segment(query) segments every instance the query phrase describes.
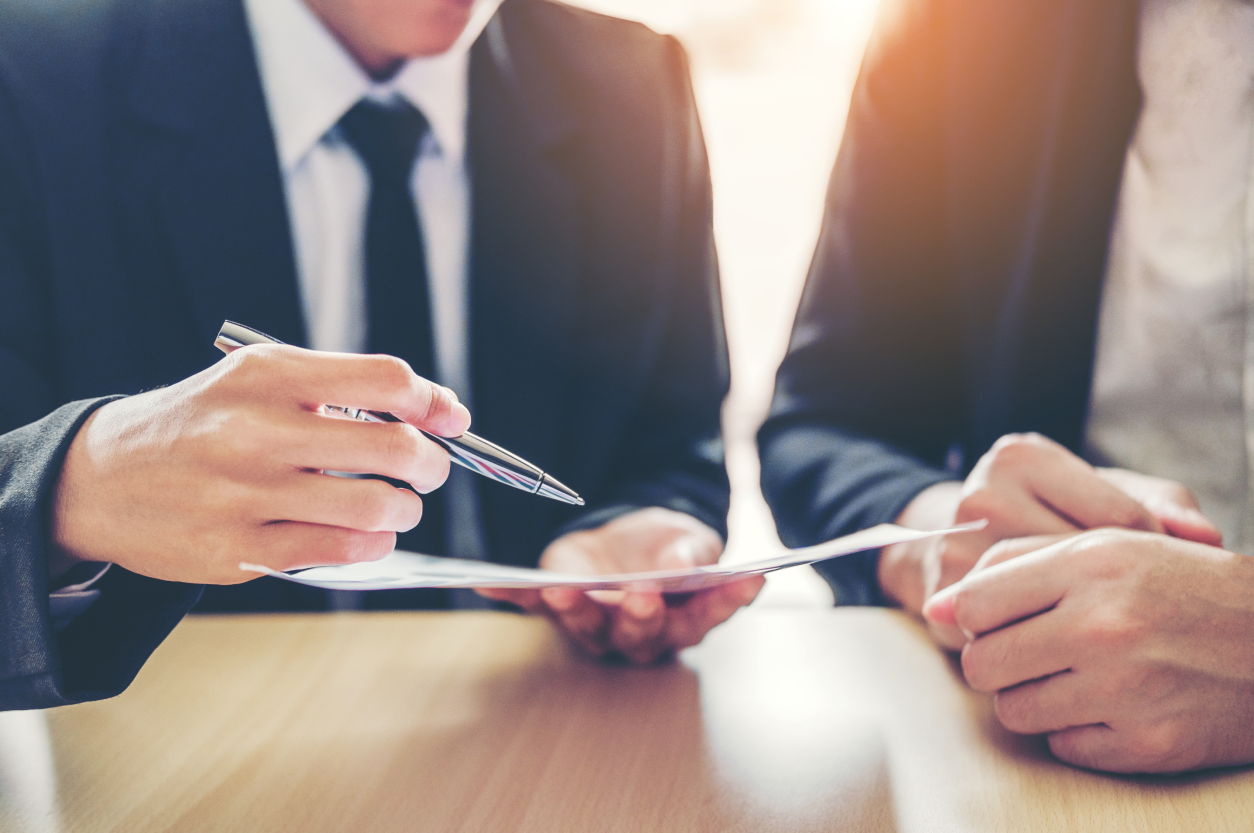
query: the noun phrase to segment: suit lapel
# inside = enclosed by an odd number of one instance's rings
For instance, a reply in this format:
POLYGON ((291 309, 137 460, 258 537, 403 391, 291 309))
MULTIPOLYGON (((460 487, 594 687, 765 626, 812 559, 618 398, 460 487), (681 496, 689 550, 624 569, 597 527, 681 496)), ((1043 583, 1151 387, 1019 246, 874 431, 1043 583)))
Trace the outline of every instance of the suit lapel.
POLYGON ((153 192, 142 196, 159 213, 156 222, 169 248, 168 255, 191 303, 198 337, 211 340, 224 318, 234 318, 296 345, 306 343, 281 173, 249 32, 240 0, 197 0, 193 2, 154 4, 150 28, 143 39, 130 104, 148 139, 135 145, 141 157, 132 164, 147 169, 150 175, 133 180, 153 192))
MULTIPOLYGON (((511 16, 512 5, 506 4, 474 47, 471 60, 468 141, 473 180, 473 204, 471 278, 471 353, 476 430, 544 467, 558 468, 560 456, 558 447, 581 254, 578 243, 579 196, 565 161, 579 125, 573 109, 558 93, 562 88, 535 37, 511 16)), ((515 540, 535 540, 554 508, 524 494, 488 487, 481 490, 486 518, 507 518, 515 540), (534 527, 534 531, 519 530, 518 524, 534 527)), ((496 554, 510 555, 509 547, 500 541, 492 547, 496 554)), ((489 529, 490 538, 505 531, 489 529)))
POLYGON ((1135 68, 1137 0, 1041 0, 1011 4, 988 0, 972 4, 955 4, 947 48, 949 133, 950 235, 959 284, 968 301, 966 332, 975 334, 967 346, 977 426, 971 446, 981 450, 1006 431, 1038 430, 1076 449, 1082 438, 1107 245, 1126 148, 1140 105, 1135 68), (991 49, 989 30, 1000 34, 991 49))

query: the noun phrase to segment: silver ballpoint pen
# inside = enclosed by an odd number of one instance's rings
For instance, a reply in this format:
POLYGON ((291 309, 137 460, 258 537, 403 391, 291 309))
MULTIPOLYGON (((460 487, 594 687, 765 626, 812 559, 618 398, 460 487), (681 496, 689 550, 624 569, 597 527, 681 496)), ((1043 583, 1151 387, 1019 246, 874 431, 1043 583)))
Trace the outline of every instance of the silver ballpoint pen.
MULTIPOLYGON (((474 472, 518 489, 570 504, 582 506, 585 502, 579 495, 537 467, 508 451, 469 432, 453 438, 441 437, 419 429, 425 437, 447 450, 452 461, 474 472)), ((223 325, 214 343, 226 354, 238 348, 258 344, 283 344, 278 340, 246 326, 227 320, 223 325)), ((403 422, 399 418, 389 413, 342 407, 326 404, 327 410, 343 414, 354 419, 373 422, 403 422)))

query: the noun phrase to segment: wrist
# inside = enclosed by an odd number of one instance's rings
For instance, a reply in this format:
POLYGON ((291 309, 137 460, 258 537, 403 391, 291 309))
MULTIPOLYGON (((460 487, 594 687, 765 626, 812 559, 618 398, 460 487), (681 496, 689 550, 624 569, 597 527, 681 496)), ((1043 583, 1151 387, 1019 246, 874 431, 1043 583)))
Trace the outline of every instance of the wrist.
POLYGON ((881 550, 877 568, 877 580, 885 600, 892 606, 914 611, 920 610, 925 596, 924 587, 923 548, 926 542, 914 542, 885 547, 881 550))
POLYGON ((81 458, 86 454, 85 447, 88 443, 88 431, 100 412, 98 408, 83 424, 76 433, 65 455, 53 489, 52 508, 49 526, 50 538, 46 551, 48 578, 54 585, 77 564, 98 559, 93 559, 81 553, 75 543, 84 537, 78 528, 82 519, 80 502, 77 498, 79 491, 78 481, 86 464, 81 458))
POLYGON ((49 586, 54 588, 63 583, 62 579, 77 565, 85 562, 55 544, 51 544, 47 549, 46 557, 49 586))
MULTIPOLYGON (((877 568, 877 577, 882 593, 890 603, 914 612, 920 611, 927 595, 927 554, 935 545, 935 541, 925 540, 888 546, 882 550, 877 568)), ((958 504, 961 498, 962 483, 956 481, 946 481, 929 487, 918 494, 896 518, 895 523, 904 527, 923 530, 940 529, 953 525, 958 504)))

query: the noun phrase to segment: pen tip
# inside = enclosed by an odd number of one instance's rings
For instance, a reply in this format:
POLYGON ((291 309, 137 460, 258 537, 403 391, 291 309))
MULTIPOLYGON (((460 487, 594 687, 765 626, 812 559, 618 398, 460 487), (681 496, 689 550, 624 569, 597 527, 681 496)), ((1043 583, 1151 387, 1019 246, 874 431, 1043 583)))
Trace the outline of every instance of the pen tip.
POLYGON ((585 502, 576 492, 546 473, 541 475, 541 483, 537 490, 538 494, 572 505, 583 506, 585 502))

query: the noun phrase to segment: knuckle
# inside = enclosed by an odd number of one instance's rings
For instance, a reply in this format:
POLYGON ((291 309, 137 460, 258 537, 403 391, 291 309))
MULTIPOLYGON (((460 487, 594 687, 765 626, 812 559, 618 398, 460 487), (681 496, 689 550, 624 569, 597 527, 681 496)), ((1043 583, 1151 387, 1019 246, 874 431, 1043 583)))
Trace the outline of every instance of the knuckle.
POLYGON ((254 520, 282 520, 268 517, 268 490, 259 490, 231 478, 213 478, 199 485, 195 497, 199 506, 212 516, 221 517, 241 514, 254 520))
POLYGON ((394 532, 386 531, 359 531, 346 534, 339 548, 339 556, 342 563, 355 563, 369 561, 376 561, 387 555, 395 548, 396 536, 394 532))
POLYGON ((405 489, 394 489, 393 499, 401 504, 394 520, 392 529, 398 532, 408 531, 414 528, 420 523, 423 513, 423 502, 419 496, 405 489))
POLYGON ((1122 679, 1117 674, 1106 674, 1091 684, 1091 690, 1090 699, 1096 702, 1110 704, 1122 702, 1127 699, 1127 693, 1122 679))
POLYGON ((1168 501, 1177 505, 1193 509, 1199 509, 1200 505, 1193 491, 1181 484, 1174 481, 1167 481, 1164 491, 1164 495, 1168 501))
POLYGON ((994 708, 999 721, 1008 730, 1021 734, 1032 734, 1035 726, 1035 710, 1030 697, 1026 691, 1017 689, 999 692, 994 697, 994 708))
POLYGON ((396 531, 391 528, 392 513, 390 504, 397 489, 382 481, 368 480, 363 482, 359 500, 354 512, 355 528, 364 531, 374 532, 383 531, 396 531))
POLYGON ((1029 433, 1005 435, 997 440, 990 449, 989 453, 994 463, 1009 464, 1018 464, 1037 459, 1046 447, 1046 441, 1039 434, 1029 433))
POLYGON ((1120 611, 1107 611, 1093 616, 1085 629, 1085 638, 1089 643, 1100 647, 1113 648, 1125 648, 1140 641, 1145 634, 1145 626, 1140 620, 1120 611))
POLYGON ((952 626, 945 626, 929 623, 929 630, 938 646, 947 651, 956 652, 961 650, 966 643, 965 635, 952 626))
POLYGON ((371 357, 376 383, 383 387, 391 389, 409 387, 412 383, 414 375, 408 363, 400 358, 388 355, 378 355, 371 357))
POLYGON ((985 518, 995 520, 1005 514, 1005 500, 998 490, 988 486, 979 486, 963 496, 958 505, 955 515, 955 520, 960 523, 985 518))
POLYGON ((951 539, 942 542, 938 550, 938 558, 943 574, 954 570, 965 574, 978 560, 980 556, 976 549, 965 542, 957 541, 951 539))
POLYGON ((247 349, 237 349, 228 354, 223 366, 231 376, 249 376, 257 372, 268 363, 269 352, 264 345, 258 345, 247 349))
POLYGON ((423 470, 424 482, 432 488, 442 485, 447 479, 451 470, 451 459, 448 453, 434 443, 424 438, 425 452, 423 460, 423 470))
POLYGON ((1140 534, 1119 528, 1101 528, 1081 533, 1072 540, 1072 545, 1065 550, 1066 567, 1079 569, 1092 578, 1115 579, 1123 576, 1136 565, 1129 557, 1126 545, 1131 540, 1130 536, 1136 536, 1140 534))
POLYGON ((427 402, 425 410, 425 420, 429 422, 439 421, 448 415, 452 409, 452 399, 444 388, 432 382, 426 382, 424 386, 426 392, 427 402))
POLYGON ((1079 742, 1077 734, 1072 731, 1064 731, 1048 735, 1047 742, 1050 750, 1058 759, 1076 766, 1086 768, 1102 768, 1105 761, 1101 756, 1086 748, 1079 742))
POLYGON ((222 410, 214 419, 210 431, 211 450, 218 452, 223 462, 229 463, 243 459, 254 460, 275 448, 275 444, 271 442, 266 421, 250 409, 237 407, 222 410))
POLYGON ((272 345, 262 344, 234 350, 227 356, 223 366, 230 378, 246 385, 254 385, 263 380, 271 381, 275 373, 282 372, 292 348, 285 345, 272 345))
POLYGON ((986 645, 978 641, 967 644, 962 651, 960 660, 964 676, 971 687, 976 690, 988 692, 994 689, 988 684, 988 669, 991 665, 988 661, 986 645))
POLYGON ((383 452, 387 460, 398 470, 402 470, 415 459, 420 457, 422 453, 422 445, 426 442, 419 432, 410 425, 403 423, 390 423, 385 426, 383 452))
POLYGON ((982 560, 986 563, 999 563, 1004 560, 1007 554, 1014 551, 1017 545, 1015 539, 1004 539, 995 543, 987 549, 982 556, 982 560))
POLYGON ((971 598, 967 592, 960 591, 954 595, 953 611, 955 622, 960 629, 972 633, 978 633, 980 629, 976 627, 980 611, 978 602, 971 598))
POLYGON ((378 532, 333 528, 320 532, 316 542, 311 545, 310 539, 302 537, 293 540, 281 560, 283 565, 270 565, 280 569, 286 570, 313 565, 332 565, 377 560, 388 554, 394 548, 395 534, 391 532, 378 532))
POLYGON ((976 548, 952 541, 948 541, 943 544, 938 553, 939 574, 937 590, 941 589, 955 583, 968 574, 980 559, 980 554, 976 548))
POLYGON ((1128 529, 1146 529, 1151 521, 1149 514, 1141 505, 1130 500, 1125 502, 1121 500, 1120 505, 1113 508, 1108 518, 1108 522, 1111 526, 1128 529))
POLYGON ((1156 770, 1166 767, 1178 756, 1186 736, 1172 721, 1164 722, 1134 730, 1125 742, 1126 751, 1137 763, 1139 767, 1156 770))

